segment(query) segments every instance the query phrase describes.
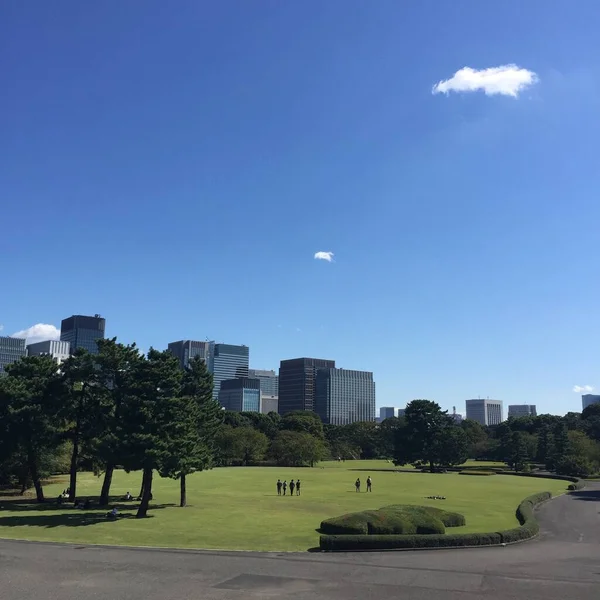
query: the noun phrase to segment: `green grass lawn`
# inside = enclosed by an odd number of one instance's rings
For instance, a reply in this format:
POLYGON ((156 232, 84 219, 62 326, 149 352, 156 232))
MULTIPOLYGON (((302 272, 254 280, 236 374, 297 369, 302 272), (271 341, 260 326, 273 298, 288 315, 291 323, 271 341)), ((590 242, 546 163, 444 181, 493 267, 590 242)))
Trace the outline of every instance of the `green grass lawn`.
MULTIPOLYGON (((48 504, 39 506, 29 499, 0 498, 0 537, 8 538, 102 544, 275 551, 302 551, 318 545, 318 528, 321 520, 349 512, 378 508, 391 504, 429 505, 464 514, 468 525, 452 532, 496 531, 516 526, 515 510, 519 502, 528 495, 547 490, 556 495, 566 491, 567 482, 511 476, 467 477, 454 474, 401 473, 372 471, 373 493, 355 493, 353 484, 358 475, 364 483, 369 472, 352 469, 385 469, 393 466, 385 461, 347 461, 343 463, 323 463, 315 468, 222 468, 188 476, 188 508, 178 508, 179 482, 155 476, 150 518, 137 520, 133 516, 138 503, 120 503, 117 499, 129 491, 135 495, 139 492, 141 473, 115 472, 111 491, 118 506, 123 506, 122 518, 114 522, 105 520, 106 509, 85 511, 48 504), (275 484, 277 479, 302 479, 301 497, 277 497, 275 484), (446 501, 426 500, 429 495, 446 496, 446 501)), ((98 497, 102 481, 87 472, 79 475, 78 496, 98 497)), ((66 478, 61 478, 45 488, 46 497, 55 498, 66 485, 66 478)))

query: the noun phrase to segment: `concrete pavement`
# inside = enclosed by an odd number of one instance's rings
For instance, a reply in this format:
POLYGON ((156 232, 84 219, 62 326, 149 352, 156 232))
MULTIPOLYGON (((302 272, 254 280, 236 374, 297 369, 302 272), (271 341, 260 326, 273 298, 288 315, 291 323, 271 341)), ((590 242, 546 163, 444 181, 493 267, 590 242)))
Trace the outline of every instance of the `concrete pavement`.
POLYGON ((567 597, 583 600, 596 600, 600 594, 600 485, 593 484, 585 490, 557 498, 543 505, 538 513, 543 532, 537 540, 508 547, 482 549, 332 554, 284 554, 132 549, 0 541, 0 599, 5 600, 71 600, 94 599, 127 600, 229 600, 261 598, 293 598, 297 600, 348 600, 389 599, 430 600, 434 594, 448 600, 469 599, 508 600, 519 599, 562 600, 567 597))

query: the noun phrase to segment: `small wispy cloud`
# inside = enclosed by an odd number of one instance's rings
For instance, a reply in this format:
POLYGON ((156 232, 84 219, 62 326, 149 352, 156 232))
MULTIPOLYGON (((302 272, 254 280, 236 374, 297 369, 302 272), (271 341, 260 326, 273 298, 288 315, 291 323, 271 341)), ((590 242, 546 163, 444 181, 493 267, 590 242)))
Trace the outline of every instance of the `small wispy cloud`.
POLYGON ((314 254, 314 259, 319 260, 323 260, 329 262, 333 262, 334 253, 330 251, 319 251, 314 254))
POLYGON ((4 327, 1 323, 0 326, 0 333, 4 328, 4 327))
POLYGON ((35 343, 40 341, 53 340, 60 340, 60 331, 58 328, 51 324, 38 323, 26 329, 18 331, 10 337, 21 338, 26 339, 28 343, 35 343))
POLYGON ((584 385, 582 386, 578 385, 574 385, 573 389, 571 390, 575 393, 589 393, 593 391, 595 387, 588 385, 584 385))
POLYGON ((432 94, 442 93, 447 95, 451 92, 464 93, 482 91, 487 95, 505 95, 515 97, 523 90, 539 81, 537 74, 527 69, 519 67, 515 63, 501 66, 477 70, 470 67, 465 67, 459 70, 450 78, 439 82, 432 87, 432 94))

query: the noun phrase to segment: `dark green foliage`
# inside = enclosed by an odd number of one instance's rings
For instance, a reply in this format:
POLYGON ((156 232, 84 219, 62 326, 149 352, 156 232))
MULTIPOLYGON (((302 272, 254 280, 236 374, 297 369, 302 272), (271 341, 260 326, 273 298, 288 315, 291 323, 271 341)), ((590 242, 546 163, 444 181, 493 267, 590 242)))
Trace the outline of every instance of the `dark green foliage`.
POLYGON ((285 466, 313 466, 319 461, 324 459, 327 453, 324 443, 320 439, 305 432, 287 431, 285 430, 280 432, 271 444, 269 455, 278 465, 285 466))
POLYGON ((427 535, 444 534, 445 526, 452 527, 463 526, 465 522, 464 516, 457 513, 453 513, 432 507, 405 505, 392 505, 379 509, 348 514, 325 520, 321 524, 321 532, 333 535, 407 535, 414 534, 427 535))
POLYGON ((293 431, 303 433, 307 433, 319 439, 324 440, 324 433, 323 424, 320 418, 316 413, 309 411, 294 411, 284 415, 281 420, 281 424, 280 426, 282 430, 293 431))
POLYGON ((416 467, 428 466, 430 471, 434 471, 436 466, 448 466, 460 464, 468 458, 468 437, 463 428, 458 426, 447 415, 446 411, 442 411, 439 405, 428 400, 414 400, 407 405, 404 417, 405 421, 405 426, 398 430, 395 441, 394 461, 395 465, 404 465, 409 463, 416 467))
POLYGON ((495 471, 491 470, 482 470, 469 469, 465 470, 462 470, 458 473, 461 475, 487 476, 495 475, 496 473, 495 471))
POLYGON ((324 551, 338 551, 400 549, 435 548, 470 547, 495 545, 512 543, 529 539, 538 534, 539 528, 533 510, 536 505, 552 497, 550 492, 543 492, 529 497, 522 501, 516 510, 516 515, 521 525, 515 528, 499 532, 459 534, 415 535, 362 535, 358 534, 348 535, 320 535, 320 548, 324 551))
POLYGON ((217 432, 215 441, 219 456, 220 464, 224 465, 241 464, 246 466, 257 462, 263 460, 267 451, 269 444, 268 438, 262 433, 250 427, 242 427, 234 428, 227 425, 222 425, 217 432))
POLYGON ((584 457, 570 454, 569 455, 562 457, 556 462, 555 467, 556 473, 560 475, 566 475, 576 477, 587 477, 591 475, 595 472, 595 469, 591 462, 584 457))

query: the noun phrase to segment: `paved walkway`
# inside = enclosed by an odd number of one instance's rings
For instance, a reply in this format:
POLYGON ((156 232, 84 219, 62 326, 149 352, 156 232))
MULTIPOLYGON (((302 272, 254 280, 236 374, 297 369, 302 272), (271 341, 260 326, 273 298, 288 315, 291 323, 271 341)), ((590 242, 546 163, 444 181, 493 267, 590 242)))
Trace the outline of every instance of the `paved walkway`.
POLYGON ((592 484, 585 490, 557 498, 543 505, 538 512, 543 531, 537 540, 504 548, 374 553, 323 554, 279 554, 146 550, 0 541, 0 597, 4 600, 196 600, 223 600, 285 598, 320 600, 431 600, 438 597, 447 600, 512 600, 516 599, 537 600, 597 600, 600 596, 600 485, 592 484))

